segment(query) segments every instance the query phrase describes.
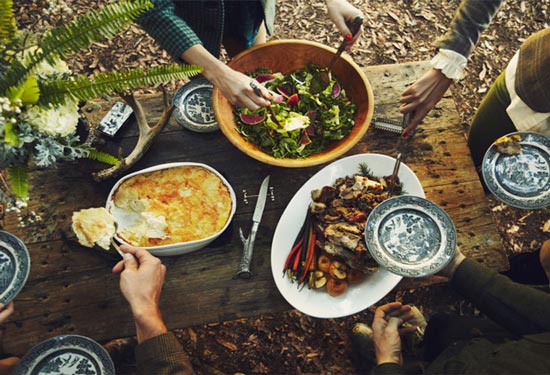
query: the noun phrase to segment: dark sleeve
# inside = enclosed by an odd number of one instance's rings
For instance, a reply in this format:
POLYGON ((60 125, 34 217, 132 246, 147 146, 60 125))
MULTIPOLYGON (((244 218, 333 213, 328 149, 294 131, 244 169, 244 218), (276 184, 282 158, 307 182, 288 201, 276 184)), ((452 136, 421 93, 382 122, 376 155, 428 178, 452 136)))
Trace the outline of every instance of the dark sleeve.
POLYGON ((404 374, 404 372, 402 368, 399 364, 395 363, 383 363, 383 364, 375 366, 372 371, 372 375, 399 375, 404 374))
POLYGON ((188 375, 195 374, 188 357, 183 351, 182 347, 172 332, 167 333, 151 338, 141 343, 136 347, 135 351, 137 370, 137 374, 149 375, 153 374, 158 375, 188 375))
POLYGON ((201 40, 183 19, 176 15, 174 5, 172 0, 151 0, 154 5, 152 9, 148 11, 138 18, 137 21, 150 36, 177 61, 181 61, 181 54, 194 45, 202 44, 201 40))
POLYGON ((473 259, 466 259, 457 268, 451 281, 452 287, 465 297, 475 304, 477 308, 491 319, 513 333, 520 335, 532 334, 550 331, 550 295, 529 286, 513 282, 507 277, 499 274, 483 266, 473 259))
POLYGON ((463 0, 456 11, 449 27, 446 33, 434 42, 434 46, 439 48, 452 50, 462 55, 467 58, 470 54, 477 43, 480 35, 489 25, 493 17, 504 1, 505 0, 463 0))

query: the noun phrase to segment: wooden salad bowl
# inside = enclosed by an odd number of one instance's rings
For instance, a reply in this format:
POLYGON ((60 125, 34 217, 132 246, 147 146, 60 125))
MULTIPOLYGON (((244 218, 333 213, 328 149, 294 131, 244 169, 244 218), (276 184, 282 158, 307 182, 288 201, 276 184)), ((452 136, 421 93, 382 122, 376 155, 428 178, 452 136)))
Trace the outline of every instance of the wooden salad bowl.
MULTIPOLYGON (((221 130, 231 143, 247 155, 257 160, 271 165, 294 168, 314 166, 331 161, 344 154, 360 141, 367 131, 373 115, 374 106, 372 89, 368 80, 361 68, 345 53, 335 63, 332 72, 345 89, 346 94, 356 106, 357 112, 354 118, 355 124, 350 133, 344 139, 335 142, 322 152, 305 158, 276 158, 262 151, 257 147, 247 141, 238 133, 232 106, 218 88, 214 87, 212 99, 215 116, 221 130)), ((309 62, 326 68, 337 50, 315 42, 302 40, 277 40, 256 46, 242 52, 233 58, 228 64, 232 69, 245 73, 253 72, 260 68, 265 68, 285 74, 304 68, 309 62)))

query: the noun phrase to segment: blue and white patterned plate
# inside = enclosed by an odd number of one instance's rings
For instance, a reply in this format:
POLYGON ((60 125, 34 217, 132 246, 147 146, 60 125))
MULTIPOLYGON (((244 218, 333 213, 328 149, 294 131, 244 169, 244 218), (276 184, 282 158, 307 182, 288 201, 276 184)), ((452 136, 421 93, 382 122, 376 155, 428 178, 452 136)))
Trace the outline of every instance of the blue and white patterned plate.
POLYGON ((517 134, 521 137, 520 143, 522 151, 519 155, 507 155, 499 152, 494 144, 487 150, 482 163, 482 174, 487 187, 494 196, 501 201, 511 206, 523 209, 537 209, 550 206, 550 138, 537 133, 527 132, 517 132, 506 135, 509 136, 517 134))
POLYGON ((4 231, 0 231, 0 303, 5 305, 15 298, 25 284, 30 271, 30 256, 26 247, 20 239, 12 234, 4 231))
POLYGON ((456 230, 452 221, 448 214, 433 202, 417 196, 404 195, 392 198, 382 202, 368 216, 365 228, 365 239, 368 250, 376 261, 383 267, 395 274, 406 277, 415 278, 435 274, 445 267, 453 256, 456 250, 457 239, 456 230))
POLYGON ((14 375, 80 374, 87 375, 115 375, 115 367, 107 351, 97 342, 87 337, 76 335, 63 335, 51 338, 42 342, 35 346, 23 356, 13 372, 14 375))
POLYGON ((216 121, 212 104, 212 95, 213 85, 205 77, 200 77, 192 80, 182 86, 176 93, 172 101, 175 108, 173 113, 178 123, 187 129, 199 132, 211 132, 219 129, 219 125, 216 121))

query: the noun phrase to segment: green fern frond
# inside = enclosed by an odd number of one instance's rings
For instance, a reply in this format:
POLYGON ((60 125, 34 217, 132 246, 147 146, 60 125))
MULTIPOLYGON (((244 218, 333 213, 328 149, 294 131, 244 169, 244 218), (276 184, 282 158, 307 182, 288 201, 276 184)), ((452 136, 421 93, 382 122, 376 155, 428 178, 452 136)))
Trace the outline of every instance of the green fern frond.
POLYGON ((123 71, 102 73, 98 73, 90 78, 83 75, 70 79, 65 80, 61 79, 57 80, 39 82, 41 96, 38 103, 45 104, 63 104, 66 98, 70 97, 76 100, 89 100, 106 96, 116 93, 123 93, 139 87, 145 87, 152 86, 159 83, 168 82, 174 79, 183 79, 192 77, 202 72, 202 68, 192 65, 182 65, 175 64, 171 65, 152 67, 145 71, 140 67, 123 71))
POLYGON ((91 149, 87 157, 87 158, 111 165, 116 165, 120 164, 120 160, 113 156, 113 155, 103 152, 99 151, 96 149, 91 149))
POLYGON ((29 184, 28 181, 28 170, 26 164, 9 167, 8 170, 9 177, 11 181, 11 187, 15 196, 19 198, 27 198, 29 194, 28 193, 29 184))
POLYGON ((52 55, 65 59, 70 53, 79 51, 96 41, 112 37, 122 30, 144 12, 154 6, 149 0, 136 0, 131 2, 125 1, 110 4, 96 12, 82 15, 76 18, 71 22, 65 25, 49 30, 40 44, 41 49, 46 57, 52 55))
POLYGON ((43 60, 54 63, 54 58, 64 59, 72 53, 77 52, 88 47, 91 43, 114 36, 137 18, 144 12, 154 6, 149 0, 135 0, 133 1, 122 1, 110 4, 102 9, 78 16, 71 22, 48 31, 40 43, 40 48, 28 56, 29 62, 25 65, 14 63, 6 73, 4 78, 0 85, 0 91, 5 91, 8 87, 18 85, 31 70, 43 60))
POLYGON ((0 40, 3 44, 13 38, 17 30, 16 22, 13 10, 13 0, 0 0, 0 40))

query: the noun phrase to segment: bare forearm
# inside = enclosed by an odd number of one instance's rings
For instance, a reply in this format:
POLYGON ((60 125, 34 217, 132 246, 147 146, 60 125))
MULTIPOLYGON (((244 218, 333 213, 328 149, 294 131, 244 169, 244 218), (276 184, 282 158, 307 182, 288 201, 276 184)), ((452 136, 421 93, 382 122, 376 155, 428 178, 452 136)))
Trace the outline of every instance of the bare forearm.
POLYGON ((203 69, 203 75, 216 86, 217 86, 220 79, 225 76, 229 68, 229 67, 211 54, 201 45, 195 45, 185 51, 180 57, 188 63, 199 66, 203 69))
POLYGON ((146 340, 160 335, 167 332, 167 328, 162 318, 160 311, 158 309, 151 311, 142 311, 134 313, 134 317, 136 329, 136 333, 138 344, 146 340))

